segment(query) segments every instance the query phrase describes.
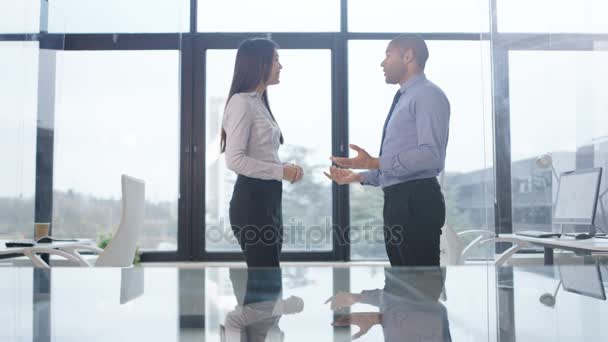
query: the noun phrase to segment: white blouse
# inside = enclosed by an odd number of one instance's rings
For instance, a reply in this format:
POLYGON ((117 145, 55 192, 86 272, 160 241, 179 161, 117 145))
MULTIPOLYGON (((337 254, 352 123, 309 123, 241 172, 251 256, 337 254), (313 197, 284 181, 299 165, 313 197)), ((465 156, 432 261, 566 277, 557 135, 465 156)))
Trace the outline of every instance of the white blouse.
POLYGON ((225 108, 222 125, 227 134, 225 154, 226 165, 231 170, 240 175, 261 179, 282 181, 283 175, 283 167, 278 155, 281 133, 279 127, 273 120, 264 104, 260 93, 253 92, 249 93, 238 93, 233 95, 225 108))

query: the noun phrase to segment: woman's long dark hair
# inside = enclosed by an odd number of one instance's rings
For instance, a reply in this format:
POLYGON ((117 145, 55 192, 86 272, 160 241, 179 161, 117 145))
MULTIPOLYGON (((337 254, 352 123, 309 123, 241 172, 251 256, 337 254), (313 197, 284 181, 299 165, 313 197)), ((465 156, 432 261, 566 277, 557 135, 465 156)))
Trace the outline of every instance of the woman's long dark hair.
MULTIPOLYGON (((261 38, 254 38, 243 41, 238 48, 232 82, 226 104, 227 105, 233 95, 242 92, 251 92, 255 90, 257 86, 268 81, 274 61, 275 50, 279 47, 272 40, 261 38)), ((268 110, 273 121, 276 122, 269 105, 267 91, 268 90, 264 90, 262 97, 263 102, 268 110)), ((222 127, 220 145, 221 153, 225 152, 226 144, 226 132, 222 127)), ((280 139, 280 143, 283 144, 284 140, 281 132, 280 139)))

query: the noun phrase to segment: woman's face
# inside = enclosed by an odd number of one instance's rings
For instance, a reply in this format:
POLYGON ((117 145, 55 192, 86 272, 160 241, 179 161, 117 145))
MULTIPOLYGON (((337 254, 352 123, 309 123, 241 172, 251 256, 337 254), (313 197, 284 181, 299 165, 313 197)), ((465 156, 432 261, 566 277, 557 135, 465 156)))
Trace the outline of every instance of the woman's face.
POLYGON ((268 81, 267 80, 267 85, 272 85, 280 83, 280 72, 282 68, 282 66, 279 61, 279 57, 277 52, 275 49, 273 56, 273 62, 268 81))

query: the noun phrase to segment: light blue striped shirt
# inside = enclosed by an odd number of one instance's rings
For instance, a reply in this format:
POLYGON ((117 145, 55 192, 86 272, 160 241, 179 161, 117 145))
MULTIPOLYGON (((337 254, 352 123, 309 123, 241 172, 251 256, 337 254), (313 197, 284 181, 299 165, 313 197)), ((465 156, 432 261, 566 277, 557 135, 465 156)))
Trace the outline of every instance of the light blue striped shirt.
POLYGON ((436 177, 444 169, 449 131, 450 104, 444 92, 437 86, 428 80, 423 73, 415 76, 403 84, 400 89, 402 94, 387 125, 382 152, 379 162, 379 169, 362 172, 362 184, 385 187, 413 180, 436 177))

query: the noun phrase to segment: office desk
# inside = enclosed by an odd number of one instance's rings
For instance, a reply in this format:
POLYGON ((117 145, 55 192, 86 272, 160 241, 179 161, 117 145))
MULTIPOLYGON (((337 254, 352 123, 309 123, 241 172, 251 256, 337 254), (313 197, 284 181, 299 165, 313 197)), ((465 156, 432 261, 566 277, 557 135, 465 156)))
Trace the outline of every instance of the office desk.
POLYGON ((46 268, 50 266, 42 259, 37 254, 44 254, 45 249, 52 249, 59 250, 58 252, 64 257, 77 263, 80 263, 80 260, 72 254, 66 251, 60 250, 63 248, 80 245, 95 246, 95 242, 90 239, 74 239, 77 241, 60 241, 49 243, 39 243, 29 247, 6 247, 5 243, 10 240, 0 240, 0 256, 8 256, 23 255, 29 258, 35 266, 46 268))
POLYGON ((577 240, 572 237, 556 238, 539 238, 516 235, 517 234, 500 234, 500 237, 506 237, 527 242, 544 248, 544 265, 551 265, 554 263, 553 252, 554 249, 560 249, 567 250, 589 255, 602 254, 608 253, 608 239, 600 238, 594 238, 583 240, 577 240))

